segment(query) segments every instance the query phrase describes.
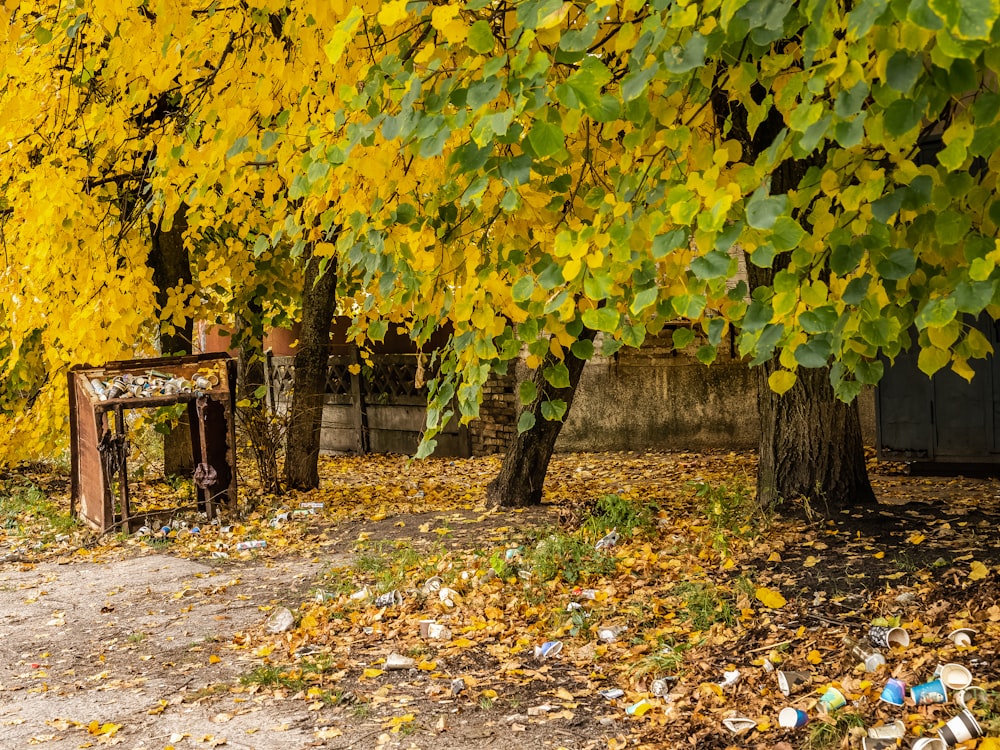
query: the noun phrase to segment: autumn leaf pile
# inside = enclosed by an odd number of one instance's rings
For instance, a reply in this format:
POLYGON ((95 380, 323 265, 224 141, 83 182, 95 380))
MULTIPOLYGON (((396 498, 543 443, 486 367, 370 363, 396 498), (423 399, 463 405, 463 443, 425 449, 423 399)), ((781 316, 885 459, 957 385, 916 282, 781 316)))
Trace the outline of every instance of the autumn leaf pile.
MULTIPOLYGON (((908 480, 925 500, 934 492, 947 501, 809 523, 762 514, 752 503, 753 456, 646 453, 560 456, 553 462, 543 508, 491 514, 481 508, 485 484, 496 471, 497 459, 410 461, 400 457, 324 458, 320 491, 280 499, 258 498, 247 515, 207 524, 194 517, 137 534, 88 539, 80 528, 45 537, 41 548, 25 544, 9 520, 3 550, 17 548, 25 560, 51 555, 94 558, 156 550, 232 564, 296 554, 329 564, 306 597, 284 602, 291 614, 285 626, 272 627, 276 609, 261 613, 261 628, 237 634, 231 646, 254 655, 256 664, 236 691, 300 698, 316 708, 324 737, 337 737, 361 711, 379 718, 385 738, 421 728, 446 732, 441 707, 504 716, 514 729, 535 723, 580 728, 615 749, 635 742, 658 746, 814 748, 858 745, 867 728, 903 721, 908 739, 932 735, 959 710, 953 699, 944 704, 892 706, 878 699, 890 675, 911 686, 931 680, 938 664, 961 663, 989 696, 975 707, 987 738, 1000 730, 995 700, 1000 674, 995 662, 1000 622, 997 552, 984 542, 994 534, 996 503, 993 480, 917 480, 894 474, 873 479, 898 494, 908 480), (845 636, 864 643, 871 624, 899 625, 909 634, 909 646, 882 649, 887 665, 867 673, 844 642, 845 636), (780 727, 777 714, 788 706, 806 711, 810 723, 794 730, 780 727), (819 697, 832 686, 843 692, 848 705, 827 713, 817 710, 819 697), (807 675, 789 696, 782 694, 775 674, 785 669, 807 675), (960 626, 976 630, 970 646, 955 645, 947 635, 960 626), (253 549, 236 548, 248 540, 265 543, 253 549)), ((148 495, 150 505, 167 499, 148 495)))

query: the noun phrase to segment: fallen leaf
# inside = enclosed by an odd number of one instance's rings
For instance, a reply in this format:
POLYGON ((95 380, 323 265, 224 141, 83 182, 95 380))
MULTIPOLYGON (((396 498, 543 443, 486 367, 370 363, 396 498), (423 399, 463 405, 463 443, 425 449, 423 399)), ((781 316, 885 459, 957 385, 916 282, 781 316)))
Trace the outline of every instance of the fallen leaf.
POLYGON ((986 578, 990 573, 989 569, 981 561, 975 561, 971 564, 968 576, 969 580, 976 581, 986 578))
POLYGON ((764 587, 758 587, 755 593, 755 597, 767 607, 774 609, 783 607, 787 602, 781 593, 775 590, 764 587))

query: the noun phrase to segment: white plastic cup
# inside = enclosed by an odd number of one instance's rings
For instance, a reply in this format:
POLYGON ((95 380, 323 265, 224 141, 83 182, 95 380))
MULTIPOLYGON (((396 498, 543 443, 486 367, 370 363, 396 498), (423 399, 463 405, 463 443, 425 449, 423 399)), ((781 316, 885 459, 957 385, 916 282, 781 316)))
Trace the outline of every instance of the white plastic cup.
POLYGON ((796 728, 804 726, 808 723, 808 714, 804 711, 791 707, 785 707, 779 714, 778 720, 781 727, 786 728, 796 728))

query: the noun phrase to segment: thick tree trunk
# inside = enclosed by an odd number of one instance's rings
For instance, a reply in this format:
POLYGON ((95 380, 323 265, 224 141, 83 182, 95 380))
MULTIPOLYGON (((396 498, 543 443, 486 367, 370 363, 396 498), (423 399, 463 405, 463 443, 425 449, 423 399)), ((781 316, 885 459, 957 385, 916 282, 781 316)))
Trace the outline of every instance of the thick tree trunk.
POLYGON ((320 445, 320 435, 327 377, 331 327, 336 304, 336 259, 310 256, 305 271, 302 306, 302 318, 298 349, 295 356, 293 389, 287 440, 285 467, 286 486, 290 489, 309 490, 319 487, 318 460, 320 445))
POLYGON ((757 385, 761 432, 757 484, 757 501, 763 507, 776 507, 791 511, 801 501, 801 510, 808 519, 816 516, 831 517, 845 508, 875 505, 875 499, 866 470, 862 438, 856 402, 846 404, 837 399, 829 379, 829 368, 797 369, 797 383, 783 395, 776 394, 768 386, 767 377, 775 368, 775 362, 757 368, 757 385))
MULTIPOLYGON (((153 282, 156 288, 156 302, 158 310, 164 310, 169 299, 168 290, 189 285, 192 281, 189 253, 184 244, 184 233, 187 227, 186 216, 186 206, 182 205, 178 210, 170 230, 162 230, 159 223, 151 227, 151 247, 147 262, 153 272, 153 282)), ((191 475, 194 470, 191 431, 186 411, 178 425, 164 437, 164 473, 168 475, 191 475)), ((164 332, 162 325, 159 336, 160 352, 164 357, 192 353, 193 321, 189 316, 182 328, 164 332)))
MULTIPOLYGON (((809 518, 816 516, 831 517, 844 508, 875 505, 875 497, 867 475, 857 402, 847 404, 837 399, 830 381, 830 367, 796 369, 796 384, 782 395, 775 394, 768 385, 768 376, 779 367, 776 357, 755 369, 761 435, 759 447, 757 485, 757 502, 761 507, 791 510, 800 500, 802 512, 809 518)), ((751 289, 772 283, 776 268, 767 269, 754 267, 747 259, 747 271, 751 289)))
MULTIPOLYGON (((495 508, 518 508, 540 503, 545 478, 556 440, 570 411, 576 390, 586 361, 575 356, 567 349, 564 361, 569 372, 569 386, 564 388, 554 388, 545 381, 542 375, 544 367, 557 361, 552 355, 547 356, 544 365, 531 373, 539 395, 535 401, 524 409, 535 413, 535 425, 530 429, 517 435, 507 449, 498 474, 487 486, 487 506, 495 508), (568 405, 562 421, 546 421, 541 414, 541 403, 545 400, 562 400, 568 405)), ((595 332, 585 329, 580 339, 593 340, 595 332)))

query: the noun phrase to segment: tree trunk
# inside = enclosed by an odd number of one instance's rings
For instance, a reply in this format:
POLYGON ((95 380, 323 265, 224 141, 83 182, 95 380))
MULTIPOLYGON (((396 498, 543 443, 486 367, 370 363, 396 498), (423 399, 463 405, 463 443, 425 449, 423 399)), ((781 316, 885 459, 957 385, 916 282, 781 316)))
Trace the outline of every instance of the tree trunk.
MULTIPOLYGON (((768 386, 768 376, 780 367, 775 357, 755 369, 761 432, 758 457, 757 502, 763 508, 789 509, 801 499, 805 517, 831 517, 844 508, 875 505, 875 497, 867 475, 862 437, 856 401, 848 404, 837 399, 830 381, 830 368, 797 368, 795 386, 780 396, 768 386)), ((746 267, 751 289, 771 284, 780 259, 776 257, 774 269, 757 268, 747 259, 746 267)))
MULTIPOLYGON (((567 348, 564 361, 569 372, 569 386, 564 388, 554 388, 543 379, 543 368, 558 361, 549 353, 541 367, 532 372, 531 377, 537 388, 538 398, 523 410, 530 411, 535 415, 535 422, 532 428, 517 435, 508 447, 497 475, 487 486, 487 506, 494 508, 518 508, 541 503, 544 481, 557 437, 570 411, 576 390, 586 361, 575 356, 567 348), (562 422, 545 420, 541 414, 541 403, 545 400, 563 399, 567 406, 562 422)), ((596 332, 585 329, 580 339, 593 340, 596 332)))
POLYGON ((768 387, 767 376, 777 368, 773 360, 756 369, 758 399, 761 429, 757 482, 757 502, 763 507, 792 508, 800 499, 805 517, 832 517, 845 508, 875 505, 875 499, 866 470, 861 431, 856 402, 846 404, 836 398, 829 377, 829 367, 812 369, 798 368, 796 384, 781 396, 768 387))
MULTIPOLYGON (((147 263, 153 271, 153 282, 156 288, 156 303, 159 312, 165 308, 169 299, 168 291, 179 286, 183 288, 192 283, 192 276, 189 253, 184 244, 184 234, 187 228, 186 215, 186 206, 182 204, 175 215, 173 225, 169 230, 163 230, 158 223, 151 227, 151 246, 147 263)), ((186 411, 176 426, 164 438, 164 474, 169 475, 192 475, 194 468, 191 431, 186 411)), ((192 353, 193 319, 187 317, 182 328, 166 332, 162 323, 159 335, 160 351, 164 357, 192 353)))
POLYGON ((285 469, 286 484, 289 489, 308 490, 319 487, 318 462, 322 416, 326 389, 331 327, 335 309, 337 276, 335 259, 313 256, 309 258, 305 271, 302 305, 302 318, 298 349, 295 356, 292 398, 287 438, 285 469))

